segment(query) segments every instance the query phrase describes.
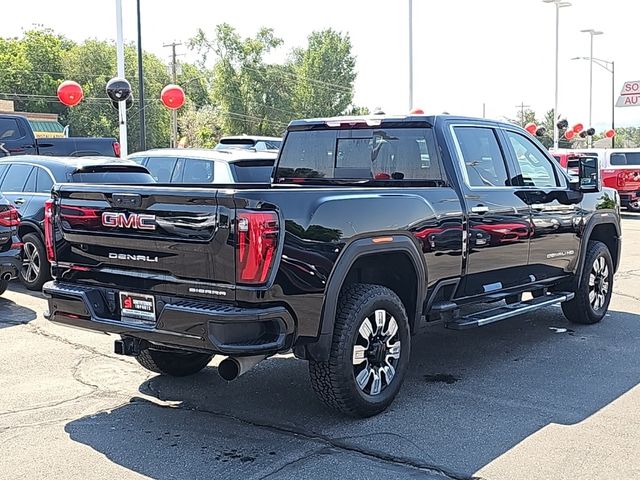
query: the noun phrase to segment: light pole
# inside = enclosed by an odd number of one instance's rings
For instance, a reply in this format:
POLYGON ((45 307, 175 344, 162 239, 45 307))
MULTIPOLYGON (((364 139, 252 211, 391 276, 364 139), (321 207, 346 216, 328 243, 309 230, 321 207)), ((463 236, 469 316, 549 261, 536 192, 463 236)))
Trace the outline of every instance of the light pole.
POLYGON ((556 9, 555 44, 555 82, 554 105, 553 139, 554 149, 558 149, 559 133, 557 125, 558 117, 558 94, 559 86, 558 88, 559 80, 559 9, 571 6, 570 2, 559 0, 543 0, 544 3, 551 3, 555 5, 556 9))
MULTIPOLYGON (((588 33, 590 36, 590 57, 589 55, 590 63, 590 68, 589 91, 589 115, 588 119, 589 123, 589 128, 593 127, 592 126, 592 111, 593 89, 593 40, 594 36, 603 34, 603 32, 592 29, 584 29, 580 31, 583 33, 588 33)), ((591 137, 589 140, 589 147, 591 147, 591 137)))
POLYGON ((409 111, 414 108, 413 101, 413 0, 408 0, 409 32, 409 111))
MULTIPOLYGON (((117 73, 119 78, 124 79, 125 75, 124 43, 123 38, 122 9, 122 0, 116 0, 116 12, 117 34, 116 42, 117 50, 117 73)), ((126 158, 128 154, 127 129, 126 118, 126 102, 120 101, 118 102, 119 116, 119 139, 122 158, 126 158)))
MULTIPOLYGON (((591 57, 576 57, 571 60, 588 60, 601 67, 608 71, 612 75, 611 98, 612 109, 611 118, 611 129, 615 131, 615 111, 616 105, 615 82, 615 61, 609 61, 591 57)), ((612 139, 612 148, 615 148, 615 135, 612 139)))
POLYGON ((146 150, 146 133, 145 110, 144 83, 143 68, 143 53, 141 41, 141 11, 140 0, 137 0, 137 50, 138 60, 139 110, 140 134, 140 150, 142 151, 146 150))

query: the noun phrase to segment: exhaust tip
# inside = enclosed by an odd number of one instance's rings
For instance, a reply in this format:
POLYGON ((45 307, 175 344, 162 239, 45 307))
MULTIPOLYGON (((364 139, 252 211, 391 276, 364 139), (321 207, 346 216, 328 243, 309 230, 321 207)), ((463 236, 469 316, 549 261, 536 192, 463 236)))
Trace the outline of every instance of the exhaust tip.
POLYGON ((240 374, 240 366, 236 359, 232 358, 226 358, 219 364, 218 369, 219 374, 224 380, 229 381, 235 380, 240 374))

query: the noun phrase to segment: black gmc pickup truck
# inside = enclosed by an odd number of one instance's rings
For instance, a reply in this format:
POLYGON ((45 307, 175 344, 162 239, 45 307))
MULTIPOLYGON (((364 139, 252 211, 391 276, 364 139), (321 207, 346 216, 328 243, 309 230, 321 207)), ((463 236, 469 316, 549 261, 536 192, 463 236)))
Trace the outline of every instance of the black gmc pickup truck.
POLYGON ((134 356, 147 370, 170 375, 190 375, 203 369, 215 354, 226 356, 217 369, 224 379, 234 379, 268 356, 292 350, 297 357, 308 360, 313 389, 330 406, 355 417, 380 413, 394 400, 409 367, 411 335, 426 326, 440 324, 455 330, 477 327, 559 303, 569 321, 590 325, 601 320, 608 309, 621 248, 618 193, 601 188, 597 165, 590 158, 583 161, 575 184, 531 135, 513 125, 472 118, 416 115, 304 120, 291 122, 270 184, 215 186, 57 184, 47 208, 46 235, 54 279, 43 287, 49 302, 48 318, 53 322, 120 335, 115 352, 134 356))

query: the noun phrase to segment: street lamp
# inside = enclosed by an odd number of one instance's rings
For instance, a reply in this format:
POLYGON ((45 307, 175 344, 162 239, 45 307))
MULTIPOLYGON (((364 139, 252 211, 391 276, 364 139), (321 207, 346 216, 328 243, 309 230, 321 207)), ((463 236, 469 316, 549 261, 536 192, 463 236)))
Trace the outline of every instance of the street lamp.
MULTIPOLYGON (((615 65, 614 61, 609 61, 591 57, 575 57, 570 60, 588 60, 603 68, 612 74, 612 81, 611 100, 612 104, 611 123, 611 129, 615 131, 615 111, 616 105, 615 82, 615 65)), ((615 146, 615 137, 612 137, 612 148, 616 147, 615 146)))
MULTIPOLYGON (((588 33, 590 36, 590 61, 589 100, 589 129, 592 125, 592 109, 593 87, 593 40, 594 36, 603 34, 603 31, 597 31, 593 29, 584 29, 580 31, 583 33, 588 33)), ((589 146, 591 146, 591 140, 589 140, 589 146)))
POLYGON ((559 133, 557 125, 558 109, 558 85, 559 53, 559 12, 561 8, 572 6, 570 2, 559 0, 542 0, 545 3, 555 4, 556 10, 556 31, 555 54, 555 89, 554 112, 554 131, 553 136, 554 148, 558 149, 559 133))
POLYGON ((409 111, 414 107, 413 102, 413 0, 408 0, 409 30, 409 111))

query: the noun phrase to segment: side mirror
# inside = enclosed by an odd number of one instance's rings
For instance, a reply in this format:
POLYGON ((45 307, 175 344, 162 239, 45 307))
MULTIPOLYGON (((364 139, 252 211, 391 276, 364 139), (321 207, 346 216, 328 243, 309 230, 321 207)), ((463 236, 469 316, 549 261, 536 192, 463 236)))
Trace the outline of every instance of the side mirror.
POLYGON ((582 157, 579 161, 578 179, 579 179, 578 187, 581 192, 596 192, 600 190, 600 178, 598 161, 597 157, 582 157))

